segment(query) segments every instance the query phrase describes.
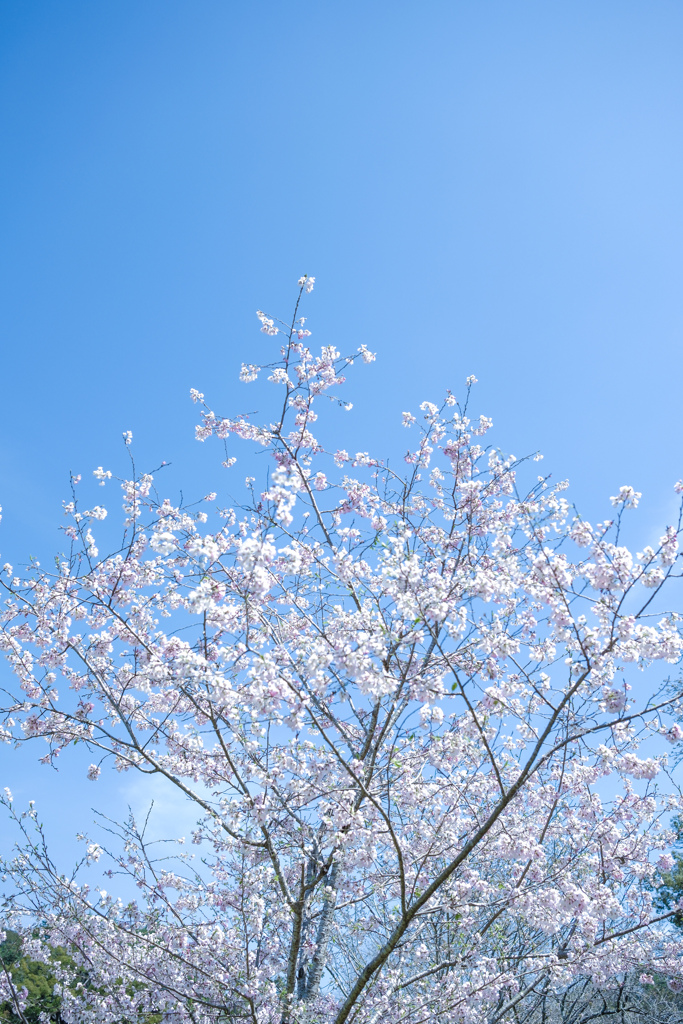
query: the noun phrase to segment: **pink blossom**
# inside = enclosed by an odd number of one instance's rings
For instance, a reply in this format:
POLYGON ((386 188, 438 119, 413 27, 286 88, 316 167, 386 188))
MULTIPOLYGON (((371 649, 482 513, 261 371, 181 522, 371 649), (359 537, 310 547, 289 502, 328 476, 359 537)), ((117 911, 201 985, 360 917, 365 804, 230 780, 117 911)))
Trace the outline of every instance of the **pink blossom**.
POLYGON ((618 495, 611 497, 611 502, 613 506, 617 506, 621 505, 625 508, 636 508, 642 495, 641 492, 636 492, 632 486, 622 486, 619 491, 618 495))

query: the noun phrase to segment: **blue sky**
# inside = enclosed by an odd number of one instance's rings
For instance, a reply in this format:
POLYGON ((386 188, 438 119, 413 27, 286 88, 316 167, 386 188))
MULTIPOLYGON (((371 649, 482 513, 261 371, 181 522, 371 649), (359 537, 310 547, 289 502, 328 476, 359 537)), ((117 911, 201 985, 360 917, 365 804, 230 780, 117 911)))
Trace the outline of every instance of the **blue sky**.
MULTIPOLYGON (((673 514, 672 483, 683 474, 681 439, 683 209, 683 6, 676 0, 430 0, 292 4, 274 0, 115 0, 5 0, 0 8, 0 138, 2 403, 0 555, 17 563, 30 554, 47 559, 59 545, 60 500, 68 495, 69 470, 87 475, 99 464, 124 471, 121 431, 132 429, 141 465, 170 461, 169 484, 198 495, 221 487, 218 452, 195 444, 189 387, 203 390, 224 414, 251 407, 237 376, 240 362, 265 362, 272 343, 257 331, 256 307, 287 315, 299 274, 315 274, 318 284, 307 305, 314 341, 354 349, 363 342, 379 355, 350 388, 355 410, 340 423, 340 445, 381 455, 401 449, 400 414, 477 374, 476 409, 494 418, 496 443, 518 455, 541 448, 544 470, 572 482, 570 494, 590 519, 609 515, 608 496, 627 482, 645 493, 637 536, 644 544, 673 514)), ((36 773, 33 757, 0 749, 0 772, 25 800, 42 793, 47 814, 74 821, 96 793, 80 794, 80 769, 36 773)), ((113 803, 130 798, 122 780, 108 790, 113 803)))

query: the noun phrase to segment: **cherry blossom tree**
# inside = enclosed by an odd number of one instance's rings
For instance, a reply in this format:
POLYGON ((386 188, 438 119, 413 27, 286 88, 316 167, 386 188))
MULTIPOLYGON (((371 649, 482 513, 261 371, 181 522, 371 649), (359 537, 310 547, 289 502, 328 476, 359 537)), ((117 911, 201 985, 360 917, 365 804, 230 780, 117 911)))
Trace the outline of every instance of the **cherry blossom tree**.
MULTIPOLYGON (((683 651, 681 616, 668 606, 676 586, 681 515, 656 544, 634 554, 622 543, 622 520, 640 496, 628 486, 612 498, 611 518, 591 526, 574 511, 560 485, 533 474, 533 462, 506 456, 485 442, 491 421, 470 416, 470 377, 460 401, 451 392, 402 419, 412 441, 401 471, 366 452, 353 455, 317 440, 317 415, 338 398, 349 370, 376 357, 364 346, 345 356, 330 344, 314 354, 300 306, 314 282, 304 276, 291 322, 257 313, 275 355, 269 366, 242 365, 241 379, 247 384, 263 373, 273 385, 274 411, 264 418, 218 415, 197 390, 191 395, 202 411, 197 440, 223 442, 228 481, 241 443, 269 456, 260 485, 251 476, 242 503, 179 506, 157 493, 154 475, 135 471, 121 481, 125 524, 115 550, 101 555, 105 507, 82 508, 75 483, 65 533, 69 548, 50 570, 36 564, 22 574, 5 565, 1 644, 17 683, 5 689, 3 736, 10 744, 41 741, 49 764, 76 744, 91 751, 90 780, 109 768, 162 777, 197 808, 197 825, 188 848, 151 843, 141 821, 106 822, 100 837, 83 836, 83 861, 69 876, 53 862, 35 810, 15 811, 9 793, 2 802, 23 836, 16 857, 5 864, 7 920, 37 922, 27 952, 47 961, 51 945, 68 949, 75 967, 59 966, 63 1018, 80 1022, 164 1019, 175 1022, 245 1020, 257 1024, 397 1024, 535 1021, 564 991, 617 990, 626 980, 683 987, 683 942, 669 920, 677 909, 658 906, 651 879, 672 867, 670 819, 683 806, 670 772, 679 739, 683 687, 670 676, 683 651), (107 864, 114 878, 123 871, 138 887, 132 903, 88 882, 87 864, 107 864)), ((110 490, 115 478, 100 466, 95 479, 110 490)))

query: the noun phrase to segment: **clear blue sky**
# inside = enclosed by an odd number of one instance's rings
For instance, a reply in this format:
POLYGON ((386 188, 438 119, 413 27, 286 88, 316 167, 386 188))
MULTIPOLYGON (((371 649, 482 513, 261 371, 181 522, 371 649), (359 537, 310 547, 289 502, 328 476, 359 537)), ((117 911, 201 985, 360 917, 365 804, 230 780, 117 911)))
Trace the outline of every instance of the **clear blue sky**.
MULTIPOLYGON (((274 0, 3 0, 0 10, 0 328, 2 340, 1 558, 46 557, 60 544, 56 529, 70 469, 87 475, 97 464, 122 469, 120 433, 132 429, 142 464, 170 460, 188 495, 217 487, 208 470, 218 459, 191 439, 196 413, 187 396, 191 386, 207 391, 225 414, 249 406, 235 375, 241 361, 263 362, 268 341, 257 331, 256 307, 287 314, 298 275, 314 273, 319 283, 308 305, 315 342, 377 350, 379 360, 360 375, 343 441, 352 450, 393 451, 400 412, 478 375, 477 410, 494 417, 497 443, 518 455, 541 448, 545 470, 572 481, 571 495, 591 518, 608 514, 606 498, 626 482, 645 492, 642 529, 656 531, 672 512, 671 483, 683 474, 681 391, 683 314, 683 7, 679 0, 374 0, 297 4, 274 0)), ((26 757, 0 749, 0 773, 28 799, 39 791, 64 814, 76 814, 82 796, 63 807, 63 780, 82 776, 33 774, 26 757)))

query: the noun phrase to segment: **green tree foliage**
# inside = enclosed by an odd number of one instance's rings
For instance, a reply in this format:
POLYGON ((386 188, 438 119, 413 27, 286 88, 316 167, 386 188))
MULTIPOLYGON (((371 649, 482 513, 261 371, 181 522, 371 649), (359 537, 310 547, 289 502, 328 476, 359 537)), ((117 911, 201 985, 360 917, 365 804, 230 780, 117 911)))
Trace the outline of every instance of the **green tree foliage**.
POLYGON ((0 960, 4 967, 12 967, 20 959, 22 942, 21 938, 18 933, 12 930, 7 930, 5 940, 0 945, 0 960))
MULTIPOLYGON (((27 1005, 24 1011, 24 1015, 29 1024, 41 1024, 41 1014, 46 1014, 51 1024, 62 1024, 63 1019, 60 1013, 60 998, 54 994, 54 987, 57 980, 49 965, 21 955, 22 943, 21 937, 16 931, 7 930, 5 941, 0 944, 0 959, 5 969, 9 970, 17 989, 26 988, 28 995, 27 1005)), ((9 1003, 2 1003, 0 1007, 0 1020, 16 1023, 18 1018, 13 1012, 9 1003)), ((65 963, 71 960, 64 949, 54 949, 53 960, 65 963)))
MULTIPOLYGON (((25 988, 28 993, 27 1005, 23 1012, 28 1024, 44 1024, 46 1015, 50 1024, 64 1024, 64 1019, 60 1012, 61 998, 53 993, 57 979, 49 964, 43 963, 22 955, 22 938, 16 931, 7 928, 5 940, 0 945, 0 962, 4 968, 10 972, 13 982, 18 990, 25 988)), ((73 967, 75 963, 67 951, 61 947, 56 947, 52 952, 52 958, 55 963, 73 967)), ((17 1023, 19 1019, 8 1002, 0 1003, 0 1022, 17 1023)), ((160 1024, 162 1018, 160 1014, 152 1014, 140 1019, 136 1024, 160 1024)), ((88 984, 86 973, 82 972, 81 982, 88 984)), ((132 1024, 122 1020, 120 1024, 132 1024)))
MULTIPOLYGON (((677 837, 674 849, 675 862, 670 871, 661 874, 657 887, 657 906, 663 910, 672 910, 683 897, 683 819, 679 818, 674 821, 673 825, 676 830, 677 837)), ((683 911, 679 911, 671 918, 674 924, 683 930, 683 911)))

